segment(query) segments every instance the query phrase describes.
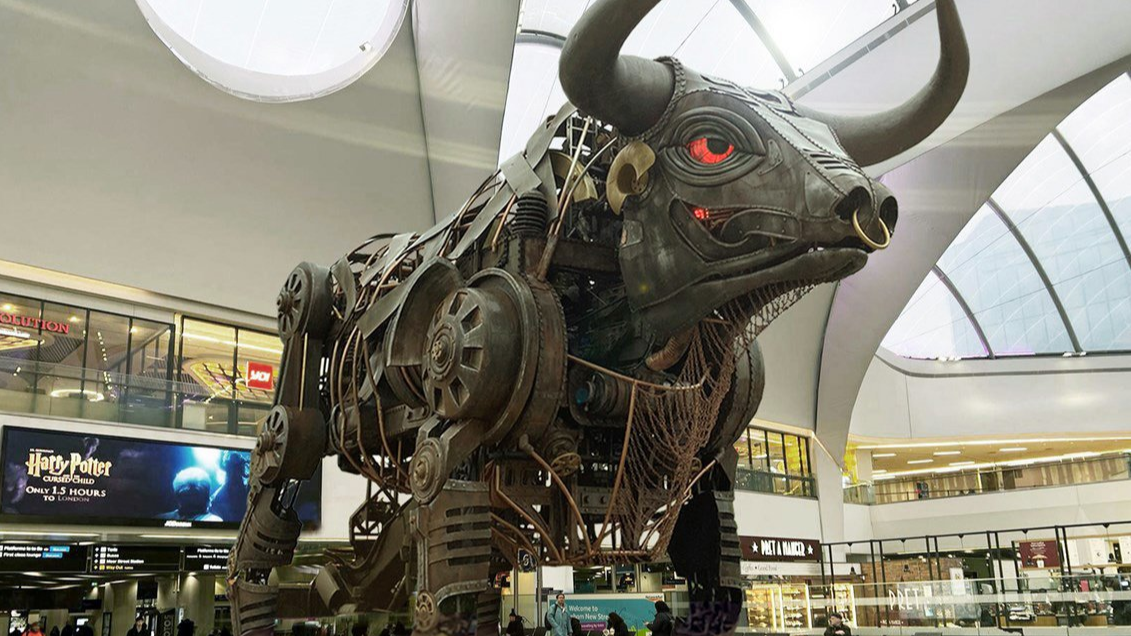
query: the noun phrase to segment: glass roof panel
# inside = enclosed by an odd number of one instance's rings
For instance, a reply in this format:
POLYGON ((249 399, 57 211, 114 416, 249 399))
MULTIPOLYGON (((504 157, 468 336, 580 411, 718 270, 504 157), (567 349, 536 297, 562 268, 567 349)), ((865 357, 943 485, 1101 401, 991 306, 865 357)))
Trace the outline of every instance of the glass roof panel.
POLYGON ((972 325, 959 304, 944 284, 932 273, 926 277, 882 342, 883 347, 903 357, 928 359, 985 357, 987 353, 982 346, 972 325))
POLYGON ((1029 243, 1045 270, 1064 307, 1082 348, 1086 351, 1131 349, 1131 270, 1105 216, 1088 186, 1058 142, 1049 136, 999 189, 995 197, 1029 243), (1038 184, 1033 181, 1046 173, 1047 180, 1038 184))
POLYGON ((724 1, 716 4, 694 31, 675 48, 672 54, 689 67, 699 72, 732 80, 739 85, 767 89, 779 89, 784 87, 783 74, 766 47, 731 3, 724 1))
POLYGON ((810 70, 894 14, 894 3, 890 0, 790 0, 786 2, 779 0, 744 0, 764 24, 795 70, 810 70))
POLYGON ((990 347, 996 356, 1065 352, 1073 348, 1060 315, 1036 269, 1008 229, 987 204, 979 210, 940 259, 938 263, 962 296, 984 332, 990 347))
POLYGON ((533 43, 518 43, 515 47, 510 78, 511 90, 508 91, 503 120, 499 161, 506 160, 523 149, 529 137, 540 124, 566 101, 557 78, 557 71, 560 49, 553 46, 533 43))
POLYGON ((154 32, 189 68, 219 87, 243 98, 282 101, 314 98, 338 90, 360 77, 382 57, 401 28, 409 0, 308 0, 301 2, 202 0, 137 0, 138 6, 154 32))
MULTIPOLYGON (((1000 186, 992 197, 1020 233, 1048 278, 1083 352, 1131 351, 1131 264, 1122 244, 1131 231, 1131 79, 1125 73, 1087 100, 1056 128, 1064 143, 1054 134, 1049 134, 1000 186)), ((1075 349, 1054 302, 1022 247, 989 207, 982 207, 939 260, 938 267, 947 274, 983 330, 995 355, 1071 352, 1075 349)), ((885 340, 885 347, 912 328, 903 323, 913 319, 914 297, 885 340)), ((949 356, 955 348, 949 339, 941 337, 933 352, 924 344, 927 355, 949 356)))

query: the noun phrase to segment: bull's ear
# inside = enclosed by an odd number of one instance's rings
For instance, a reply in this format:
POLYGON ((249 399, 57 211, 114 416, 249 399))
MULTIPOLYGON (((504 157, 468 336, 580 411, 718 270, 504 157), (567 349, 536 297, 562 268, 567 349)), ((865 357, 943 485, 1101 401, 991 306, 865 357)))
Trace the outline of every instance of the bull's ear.
POLYGON ((652 148, 642 141, 634 140, 624 147, 615 158, 611 166, 606 183, 606 193, 608 201, 614 213, 620 214, 624 202, 627 197, 641 194, 648 185, 648 171, 655 163, 656 155, 652 148))

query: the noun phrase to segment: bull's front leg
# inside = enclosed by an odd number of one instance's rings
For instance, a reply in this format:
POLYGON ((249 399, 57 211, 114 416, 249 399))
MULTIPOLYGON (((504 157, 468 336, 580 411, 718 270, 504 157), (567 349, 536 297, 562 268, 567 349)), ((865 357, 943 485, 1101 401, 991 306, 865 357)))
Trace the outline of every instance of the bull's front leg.
POLYGON ((302 525, 293 507, 298 487, 313 475, 327 449, 327 426, 319 402, 318 386, 324 339, 331 323, 330 271, 305 262, 290 274, 278 298, 279 324, 284 350, 274 406, 262 426, 251 460, 248 506, 228 562, 228 580, 234 630, 241 636, 273 634, 277 610, 278 587, 269 581, 272 568, 291 563, 302 525))
POLYGON ((740 570, 741 550, 734 511, 734 486, 738 457, 734 444, 741 437, 756 411, 764 391, 764 369, 760 348, 755 340, 738 353, 731 390, 722 406, 710 441, 699 458, 705 465, 714 461, 712 469, 697 483, 694 493, 681 509, 668 550, 673 564, 680 575, 688 580, 691 605, 687 620, 679 630, 680 634, 732 634, 737 626, 743 599, 743 581, 740 570))

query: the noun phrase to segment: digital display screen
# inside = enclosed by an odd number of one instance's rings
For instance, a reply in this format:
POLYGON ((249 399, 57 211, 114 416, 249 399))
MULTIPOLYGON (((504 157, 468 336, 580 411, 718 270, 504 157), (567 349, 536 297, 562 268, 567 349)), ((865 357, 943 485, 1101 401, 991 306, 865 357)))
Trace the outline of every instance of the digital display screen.
POLYGON ((221 572, 226 571, 230 547, 208 546, 185 546, 184 551, 184 572, 221 572))
MULTIPOLYGON (((250 452, 242 449, 193 445, 59 431, 3 427, 0 521, 162 526, 180 528, 203 527, 237 527, 247 507, 250 452)), ((303 484, 295 503, 296 512, 309 528, 320 520, 321 470, 310 481, 303 484)))
POLYGON ((181 547, 177 546, 161 546, 97 545, 92 548, 91 573, 116 572, 175 572, 180 570, 181 547))
POLYGON ((62 544, 28 543, 0 543, 0 572, 86 572, 88 551, 86 546, 62 544))

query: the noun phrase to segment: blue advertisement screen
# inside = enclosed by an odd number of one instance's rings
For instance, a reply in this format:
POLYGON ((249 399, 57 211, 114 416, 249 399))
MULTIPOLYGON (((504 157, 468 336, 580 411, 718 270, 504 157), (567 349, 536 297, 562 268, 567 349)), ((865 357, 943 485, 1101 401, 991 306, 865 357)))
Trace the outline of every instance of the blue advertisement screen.
MULTIPOLYGON (((0 517, 7 521, 38 521, 190 527, 235 527, 241 520, 247 507, 249 450, 183 444, 69 432, 5 427, 3 440, 0 517)), ((316 525, 320 519, 321 471, 316 471, 314 478, 302 486, 294 508, 307 525, 316 525)))
MULTIPOLYGON (((630 631, 647 630, 646 625, 655 618, 655 602, 663 599, 663 593, 646 594, 630 593, 620 594, 575 594, 567 596, 567 607, 572 617, 577 618, 581 624, 582 629, 589 631, 602 630, 606 629, 608 614, 615 612, 624 619, 630 631)), ((554 602, 553 597, 548 597, 547 604, 554 602)))

